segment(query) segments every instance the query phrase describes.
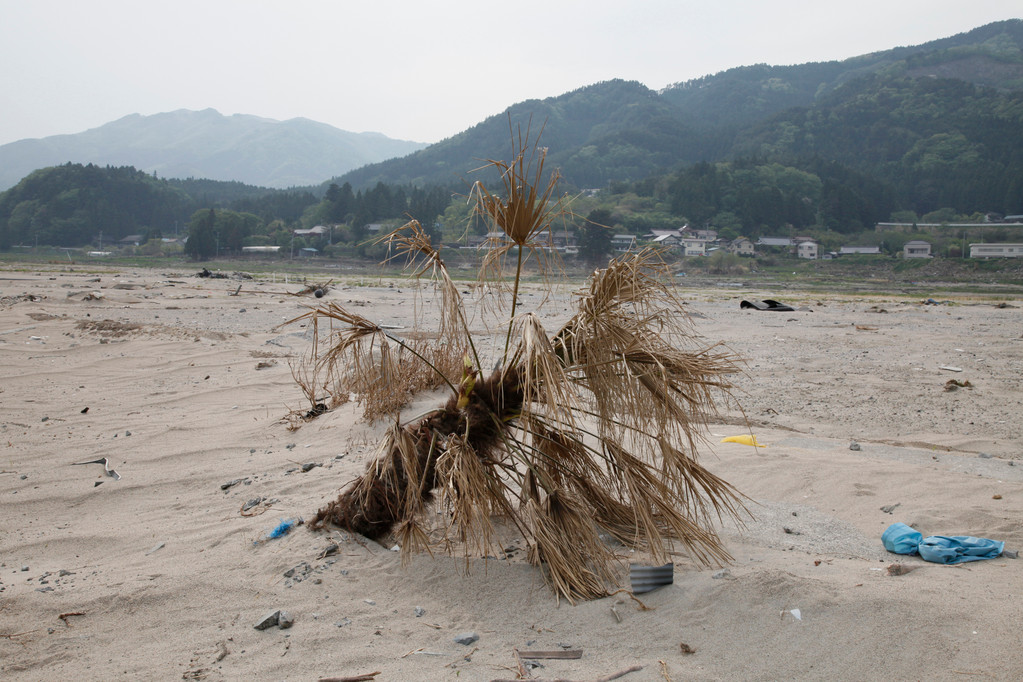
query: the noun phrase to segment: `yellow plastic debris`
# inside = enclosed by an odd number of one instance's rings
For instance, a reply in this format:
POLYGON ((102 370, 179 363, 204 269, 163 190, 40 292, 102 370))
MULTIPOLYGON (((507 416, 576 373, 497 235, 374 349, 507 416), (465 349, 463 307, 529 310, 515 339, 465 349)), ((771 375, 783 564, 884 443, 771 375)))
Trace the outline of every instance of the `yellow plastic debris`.
POLYGON ((758 442, 755 436, 747 434, 745 435, 741 435, 725 437, 720 441, 723 443, 729 442, 742 444, 757 447, 766 447, 766 446, 758 442))

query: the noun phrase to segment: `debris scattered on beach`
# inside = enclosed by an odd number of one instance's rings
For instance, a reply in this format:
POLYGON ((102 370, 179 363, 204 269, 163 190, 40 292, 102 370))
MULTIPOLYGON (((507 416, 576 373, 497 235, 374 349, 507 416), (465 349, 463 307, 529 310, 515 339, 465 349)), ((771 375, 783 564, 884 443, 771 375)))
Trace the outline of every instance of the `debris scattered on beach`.
POLYGON ((633 594, 637 594, 649 592, 660 587, 672 584, 674 575, 674 563, 668 563, 661 566, 647 566, 635 564, 630 564, 630 579, 633 594))
POLYGON ((742 300, 740 303, 740 309, 753 309, 762 311, 795 312, 794 308, 790 306, 774 300, 767 299, 762 301, 754 301, 742 300))
POLYGON ((370 682, 375 679, 376 676, 381 674, 381 671, 380 671, 352 676, 338 677, 331 677, 319 678, 317 682, 370 682))
POLYGON ((948 392, 955 391, 961 388, 971 389, 974 388, 973 384, 968 380, 962 381, 955 379, 949 379, 944 386, 944 390, 948 392))
POLYGON ((111 466, 108 458, 105 457, 94 460, 72 463, 72 465, 97 464, 103 464, 107 476, 114 478, 116 480, 120 480, 121 477, 119 473, 114 470, 111 466))
POLYGON ((756 436, 747 434, 742 435, 732 436, 722 438, 721 443, 736 443, 756 447, 766 447, 766 446, 758 442, 756 436))
POLYGON ((296 519, 282 519, 276 527, 261 539, 254 541, 254 545, 271 540, 280 538, 285 536, 289 533, 296 527, 303 524, 305 522, 300 518, 296 519))
POLYGON ((276 625, 282 629, 290 628, 294 622, 294 618, 286 611, 278 609, 267 614, 256 623, 253 627, 258 630, 265 630, 276 625))
POLYGON ((919 567, 911 566, 899 563, 892 563, 887 568, 887 574, 890 576, 900 576, 905 575, 919 567))

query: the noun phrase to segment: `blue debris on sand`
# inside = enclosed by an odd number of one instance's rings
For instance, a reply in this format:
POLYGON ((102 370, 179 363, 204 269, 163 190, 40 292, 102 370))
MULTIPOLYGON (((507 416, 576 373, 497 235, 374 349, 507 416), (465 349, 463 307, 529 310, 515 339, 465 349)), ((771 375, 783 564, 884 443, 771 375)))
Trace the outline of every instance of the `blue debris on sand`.
POLYGON ((282 519, 278 525, 269 533, 259 540, 255 541, 254 544, 280 538, 285 536, 295 527, 304 523, 303 519, 300 518, 296 519, 282 519))
POLYGON ((921 533, 902 523, 895 523, 888 527, 882 535, 882 542, 888 551, 899 554, 917 554, 925 560, 936 563, 951 564, 995 558, 1003 554, 1004 542, 969 536, 932 536, 924 538, 921 533))

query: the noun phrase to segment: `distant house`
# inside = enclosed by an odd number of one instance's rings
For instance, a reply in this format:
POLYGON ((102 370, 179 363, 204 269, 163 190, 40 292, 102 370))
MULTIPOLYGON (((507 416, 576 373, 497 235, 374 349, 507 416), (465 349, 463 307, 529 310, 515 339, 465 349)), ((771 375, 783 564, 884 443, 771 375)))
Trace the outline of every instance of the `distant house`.
POLYGON ((702 239, 694 238, 683 238, 682 243, 685 256, 703 256, 707 255, 707 241, 702 239))
POLYGON ((663 234, 655 237, 651 240, 651 243, 657 246, 666 247, 678 247, 682 239, 678 236, 673 234, 663 234))
POLYGON ((880 247, 876 246, 842 246, 839 251, 839 255, 853 255, 857 254, 880 255, 880 247))
POLYGON ((138 246, 143 243, 144 239, 143 235, 128 235, 118 241, 118 244, 125 246, 138 246))
POLYGON ((497 248, 511 241, 503 231, 492 231, 483 236, 479 235, 467 235, 466 240, 466 246, 459 248, 466 248, 488 250, 497 248))
POLYGON ((688 234, 685 236, 691 236, 708 241, 713 241, 717 240, 718 234, 716 230, 700 229, 688 230, 688 234))
POLYGON ((326 234, 329 230, 328 226, 318 225, 308 229, 296 229, 292 232, 297 236, 320 236, 326 234))
POLYGON ((677 229, 654 229, 644 235, 644 239, 650 241, 654 241, 659 238, 669 236, 671 236, 681 240, 685 227, 677 229))
POLYGON ((615 251, 621 253, 632 251, 636 248, 637 241, 635 235, 627 234, 617 234, 612 237, 611 244, 615 251))
POLYGON ((808 241, 802 241, 797 244, 797 257, 803 259, 809 259, 816 260, 818 257, 818 245, 816 242, 807 240, 808 241))
POLYGON ((741 256, 755 256, 755 248, 752 241, 744 237, 740 237, 728 243, 728 251, 741 256))
POLYGON ((264 254, 279 253, 281 246, 242 246, 242 254, 264 254))
POLYGON ((788 237, 768 237, 760 237, 756 243, 757 246, 772 247, 780 247, 787 248, 793 246, 794 244, 792 239, 788 237))
POLYGON ((970 258, 1023 258, 1023 243, 981 243, 979 244, 970 244, 970 258))
POLYGON ((903 248, 903 258, 928 258, 932 257, 931 250, 931 243, 919 240, 913 240, 906 243, 903 248))

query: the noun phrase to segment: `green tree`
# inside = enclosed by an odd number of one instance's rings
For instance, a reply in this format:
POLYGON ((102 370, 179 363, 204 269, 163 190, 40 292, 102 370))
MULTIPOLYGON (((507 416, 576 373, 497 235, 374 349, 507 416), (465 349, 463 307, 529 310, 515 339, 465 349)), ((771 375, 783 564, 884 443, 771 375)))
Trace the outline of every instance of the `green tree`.
POLYGON ((594 209, 587 217, 586 221, 580 230, 579 239, 579 254, 587 263, 594 264, 606 263, 612 250, 612 215, 609 209, 594 209))
POLYGON ((215 234, 217 219, 214 209, 196 211, 191 218, 188 237, 185 247, 185 253, 194 260, 207 260, 214 255, 216 248, 216 234, 215 234))

